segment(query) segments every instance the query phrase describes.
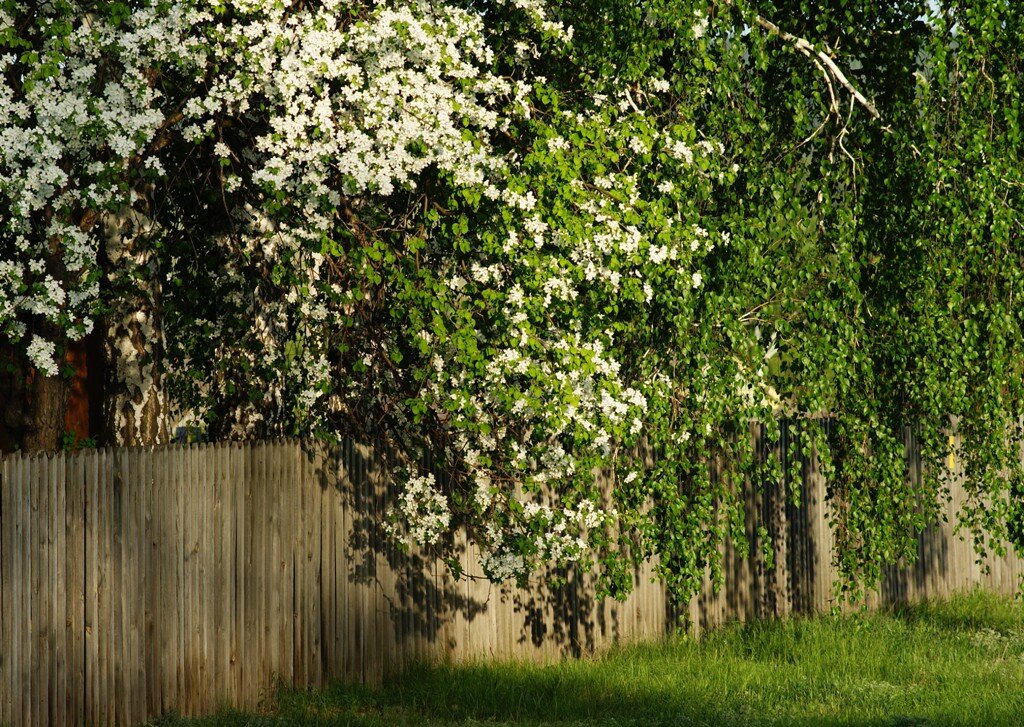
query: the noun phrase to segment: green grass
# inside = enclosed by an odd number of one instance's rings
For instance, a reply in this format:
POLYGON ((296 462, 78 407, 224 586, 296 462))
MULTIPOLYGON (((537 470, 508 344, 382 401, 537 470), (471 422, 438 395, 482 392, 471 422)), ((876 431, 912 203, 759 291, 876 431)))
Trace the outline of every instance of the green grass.
POLYGON ((696 640, 676 639, 659 644, 620 649, 596 659, 564 662, 550 668, 500 662, 426 667, 406 673, 379 690, 342 684, 314 692, 282 691, 261 714, 226 713, 202 720, 163 719, 154 724, 237 727, 252 725, 428 725, 617 725, 1024 725, 1024 607, 1011 600, 977 593, 888 613, 738 625, 696 640))

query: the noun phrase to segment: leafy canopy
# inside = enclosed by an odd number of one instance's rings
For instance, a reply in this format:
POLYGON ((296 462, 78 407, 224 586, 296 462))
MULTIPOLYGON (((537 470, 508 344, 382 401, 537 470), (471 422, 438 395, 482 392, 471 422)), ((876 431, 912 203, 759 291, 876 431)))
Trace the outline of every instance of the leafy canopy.
POLYGON ((786 481, 797 499, 796 473, 758 458, 750 427, 760 421, 772 439, 781 416, 799 419, 799 448, 823 456, 844 583, 854 590, 878 580, 881 564, 915 553, 916 534, 939 510, 949 484, 947 435, 956 428, 970 494, 965 520, 980 549, 1020 538, 1022 358, 1020 149, 1021 19, 1009 0, 967 2, 672 0, 479 0, 293 3, 246 0, 219 2, 0 2, 0 330, 42 374, 57 375, 62 347, 89 332, 126 280, 153 279, 165 373, 180 413, 222 437, 281 434, 383 436, 408 472, 387 524, 395 534, 444 551, 451 529, 464 526, 481 549, 483 572, 495 579, 522 578, 542 563, 596 567, 607 593, 628 593, 635 562, 652 557, 677 598, 696 592, 708 568, 720 580, 719 551, 727 537, 746 548, 741 483, 786 481), (104 222, 132 207, 145 210, 145 267, 111 255, 104 222), (927 467, 923 486, 909 485, 902 442, 908 425, 916 431, 927 467), (596 471, 614 475, 611 493, 597 486, 596 471), (429 452, 438 466, 429 474, 416 466, 429 452))

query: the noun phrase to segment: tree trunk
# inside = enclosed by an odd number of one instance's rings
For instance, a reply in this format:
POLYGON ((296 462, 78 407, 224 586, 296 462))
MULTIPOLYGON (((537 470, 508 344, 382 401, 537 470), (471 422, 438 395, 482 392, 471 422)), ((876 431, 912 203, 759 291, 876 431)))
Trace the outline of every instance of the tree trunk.
MULTIPOLYGON (((14 345, 5 342, 0 345, 0 454, 19 450, 31 452, 60 450, 63 445, 68 394, 68 382, 61 376, 48 377, 33 369, 14 345)), ((60 349, 62 342, 51 325, 39 332, 50 340, 56 340, 60 349)))
MULTIPOLYGON (((65 429, 65 417, 68 395, 68 382, 63 376, 63 370, 55 376, 47 376, 34 368, 18 350, 18 346, 6 346, 8 370, 4 383, 8 397, 4 409, 4 424, 10 436, 10 449, 19 448, 26 452, 55 451, 62 448, 65 429)), ((58 352, 63 352, 67 342, 60 328, 50 323, 37 323, 29 326, 28 338, 37 335, 55 343, 58 352)), ((62 359, 58 354, 57 363, 62 364, 62 359)))
POLYGON ((16 354, 13 346, 5 341, 0 341, 0 453, 12 452, 22 446, 25 431, 27 404, 26 379, 27 373, 22 359, 16 354))
POLYGON ((33 371, 29 376, 25 417, 25 427, 22 448, 29 452, 61 450, 63 443, 63 438, 65 431, 65 413, 67 404, 68 382, 61 376, 43 376, 39 371, 33 371))
POLYGON ((120 446, 161 444, 169 441, 168 407, 163 386, 162 365, 163 339, 159 313, 160 286, 154 258, 149 247, 149 237, 153 232, 152 220, 133 209, 127 209, 104 220, 105 233, 106 281, 111 294, 109 298, 110 309, 105 322, 104 350, 106 381, 103 410, 105 441, 120 446))

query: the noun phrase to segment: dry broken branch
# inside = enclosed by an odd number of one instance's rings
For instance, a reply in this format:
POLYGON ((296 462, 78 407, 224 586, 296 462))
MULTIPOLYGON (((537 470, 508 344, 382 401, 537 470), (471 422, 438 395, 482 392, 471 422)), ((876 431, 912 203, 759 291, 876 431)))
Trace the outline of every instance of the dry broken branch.
POLYGON ((760 26, 790 43, 799 51, 816 62, 820 61, 828 70, 830 76, 847 90, 857 102, 861 105, 876 119, 881 119, 881 115, 876 108, 849 80, 833 60, 828 53, 816 49, 812 43, 802 37, 796 36, 781 29, 775 24, 759 15, 754 18, 760 26))
MULTIPOLYGON (((836 110, 834 92, 831 80, 833 79, 845 88, 859 104, 865 108, 873 117, 880 120, 881 116, 876 107, 853 85, 827 52, 816 49, 810 41, 782 30, 779 26, 760 15, 755 15, 754 21, 770 33, 793 45, 796 49, 809 58, 820 68, 824 65, 827 70, 826 78, 833 103, 832 110, 836 110)), ((726 5, 732 5, 734 0, 724 0, 726 5)))

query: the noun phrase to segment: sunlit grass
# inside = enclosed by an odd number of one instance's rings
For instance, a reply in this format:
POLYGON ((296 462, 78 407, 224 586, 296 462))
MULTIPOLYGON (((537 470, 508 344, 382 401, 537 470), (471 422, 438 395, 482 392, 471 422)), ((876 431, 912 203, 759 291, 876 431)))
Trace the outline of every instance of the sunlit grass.
POLYGON ((164 719, 157 724, 238 727, 245 725, 732 725, 1024 725, 1024 607, 1010 599, 977 593, 888 613, 736 625, 695 640, 681 639, 617 650, 595 659, 568 661, 547 668, 506 662, 422 667, 393 680, 379 690, 344 684, 313 692, 282 691, 263 714, 224 714, 202 720, 164 719))

